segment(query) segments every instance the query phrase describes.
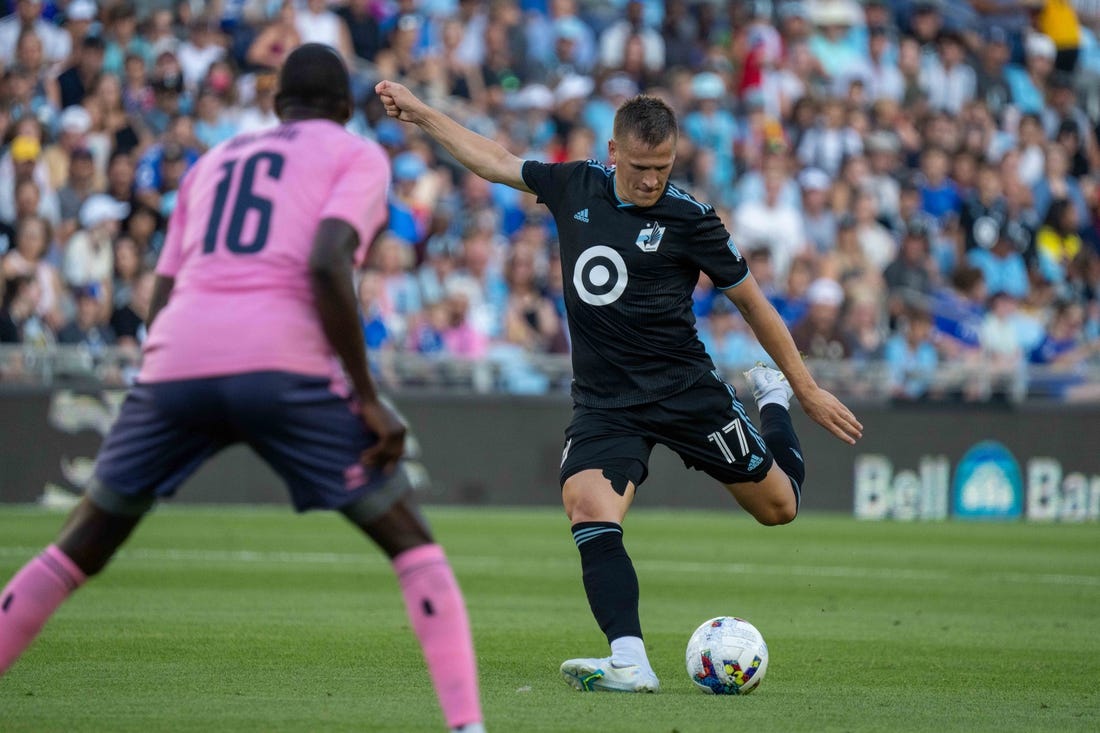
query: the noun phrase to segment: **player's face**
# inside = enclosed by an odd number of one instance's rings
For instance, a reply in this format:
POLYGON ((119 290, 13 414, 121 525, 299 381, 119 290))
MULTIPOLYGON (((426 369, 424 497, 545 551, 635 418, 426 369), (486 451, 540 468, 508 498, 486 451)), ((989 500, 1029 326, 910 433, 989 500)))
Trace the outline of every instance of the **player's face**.
POLYGON ((657 146, 650 146, 633 136, 627 136, 620 140, 609 140, 609 161, 615 168, 615 183, 616 193, 622 201, 641 207, 648 207, 657 203, 664 191, 674 163, 676 151, 676 136, 672 135, 657 146))

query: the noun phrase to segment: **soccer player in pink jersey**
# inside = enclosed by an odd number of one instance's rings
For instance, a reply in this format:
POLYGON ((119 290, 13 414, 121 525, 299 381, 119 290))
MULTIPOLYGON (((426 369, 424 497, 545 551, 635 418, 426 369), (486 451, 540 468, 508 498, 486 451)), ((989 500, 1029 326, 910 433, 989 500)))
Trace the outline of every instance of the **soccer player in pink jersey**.
POLYGON ((198 161, 183 182, 157 269, 143 368, 99 454, 93 482, 52 545, 24 566, 0 593, 0 676, 12 665, 58 607, 82 582, 102 569, 159 497, 170 496, 204 461, 228 445, 244 441, 284 478, 296 509, 338 509, 390 556, 448 726, 454 731, 483 732, 475 659, 464 600, 442 547, 435 544, 410 495, 410 484, 402 460, 406 426, 377 393, 370 373, 352 285, 352 262, 361 259, 385 218, 389 163, 381 148, 344 130, 351 108, 348 72, 339 56, 328 46, 307 43, 290 54, 281 72, 277 108, 282 124, 269 132, 240 135, 216 147, 198 161))

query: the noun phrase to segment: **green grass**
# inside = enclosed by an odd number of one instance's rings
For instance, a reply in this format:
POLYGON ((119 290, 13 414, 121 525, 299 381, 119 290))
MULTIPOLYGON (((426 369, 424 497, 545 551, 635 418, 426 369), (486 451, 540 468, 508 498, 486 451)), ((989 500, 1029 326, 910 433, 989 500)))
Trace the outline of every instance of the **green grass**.
MULTIPOLYGON (((565 657, 603 655, 607 646, 588 611, 566 522, 559 511, 434 508, 428 514, 465 590, 476 638, 487 726, 496 733, 585 730, 602 733, 737 730, 789 731, 1100 730, 1100 530, 1094 525, 862 523, 839 517, 805 515, 788 527, 767 529, 732 511, 696 513, 635 510, 627 521, 625 537, 640 576, 647 645, 664 689, 656 696, 579 694, 559 680, 557 667, 565 657), (720 613, 740 615, 756 623, 770 644, 770 667, 760 690, 747 697, 712 697, 696 692, 683 670, 683 644, 697 624, 720 613)), ((388 564, 337 517, 255 509, 191 509, 170 506, 148 519, 111 567, 61 608, 38 641, 0 683, 0 731, 20 732, 147 731, 441 731, 444 726, 388 564)), ((32 509, 0 508, 0 583, 54 535, 62 517, 32 509)))

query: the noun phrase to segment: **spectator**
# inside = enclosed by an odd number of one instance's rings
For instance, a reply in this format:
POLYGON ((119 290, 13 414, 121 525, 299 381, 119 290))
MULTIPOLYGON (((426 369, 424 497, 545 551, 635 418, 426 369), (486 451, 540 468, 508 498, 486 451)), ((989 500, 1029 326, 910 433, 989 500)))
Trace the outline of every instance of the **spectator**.
POLYGON ((298 27, 294 0, 283 0, 280 4, 278 14, 275 19, 264 27, 251 43, 246 54, 246 59, 249 64, 271 71, 279 69, 291 51, 301 45, 302 39, 298 27))
POLYGON ((195 136, 206 151, 237 134, 237 126, 225 109, 223 103, 222 97, 210 87, 204 87, 199 91, 196 107, 195 136))
POLYGON ((844 103, 838 99, 830 99, 825 102, 824 113, 820 122, 804 134, 797 152, 799 161, 805 166, 811 166, 820 168, 830 175, 835 176, 839 173, 843 160, 850 156, 862 153, 863 145, 859 135, 847 125, 844 103))
POLYGON ((888 313, 892 323, 903 316, 908 309, 914 307, 927 308, 935 289, 936 284, 933 274, 935 266, 931 258, 928 229, 917 219, 907 229, 903 236, 901 247, 896 259, 885 268, 884 279, 888 295, 888 313))
POLYGON ((1011 50, 1009 33, 1002 26, 994 25, 986 28, 983 42, 978 53, 978 66, 976 70, 976 97, 982 101, 995 118, 1001 118, 1012 100, 1012 92, 1007 80, 1005 70, 1011 58, 1011 50))
POLYGON ((1043 110, 1048 79, 1052 73, 1057 52, 1054 43, 1049 37, 1042 34, 1033 33, 1027 36, 1025 54, 1025 66, 1021 68, 1014 65, 1005 70, 1006 78, 1011 92, 1013 105, 1021 112, 1029 114, 1039 114, 1043 110))
POLYGON ((1048 279, 1060 283, 1065 282, 1067 272, 1073 260, 1081 254, 1084 245, 1077 232, 1079 228, 1076 210, 1068 199, 1060 198, 1053 201, 1048 209, 1046 219, 1036 235, 1036 247, 1040 261, 1042 271, 1048 279))
POLYGON ((976 248, 991 248, 997 235, 1008 223, 1009 218, 1008 203, 1003 195, 1001 179, 998 169, 992 163, 983 163, 978 169, 976 190, 968 196, 962 206, 960 224, 964 238, 964 249, 968 252, 976 248))
POLYGON ((838 222, 837 236, 835 248, 823 258, 821 276, 837 281, 849 289, 861 289, 873 292, 881 292, 883 288, 881 270, 876 267, 860 245, 854 219, 849 215, 843 215, 838 222))
POLYGON ((149 42, 141 35, 137 33, 138 21, 137 10, 132 2, 125 0, 110 7, 106 14, 105 34, 106 42, 102 63, 103 71, 116 76, 122 76, 127 57, 136 56, 147 64, 153 61, 153 49, 149 42))
POLYGON ((277 82, 275 74, 267 72, 255 75, 254 96, 253 102, 242 110, 237 120, 237 126, 240 132, 259 132, 277 127, 279 123, 274 106, 277 82))
POLYGON ((965 49, 962 37, 957 33, 946 31, 940 34, 937 45, 938 52, 931 61, 923 66, 920 76, 921 86, 928 99, 929 104, 933 109, 946 111, 954 115, 960 113, 965 103, 974 97, 976 89, 976 75, 970 65, 965 62, 965 49))
POLYGON ((1029 355, 1029 364, 1048 367, 1048 371, 1032 381, 1030 387, 1035 393, 1064 398, 1069 390, 1084 380, 1081 369, 1097 350, 1097 342, 1087 342, 1084 337, 1084 307, 1080 304, 1062 300, 1056 304, 1042 339, 1029 355))
POLYGON ((1061 198, 1068 199, 1074 208, 1078 227, 1089 224, 1089 210, 1079 183, 1070 174, 1069 168, 1070 164, 1069 157, 1064 147, 1057 143, 1052 143, 1047 146, 1043 177, 1032 187, 1034 212, 1040 220, 1045 218, 1049 207, 1054 199, 1061 198))
POLYGON ((87 199, 80 209, 80 228, 66 244, 63 269, 66 283, 74 287, 98 286, 102 294, 108 292, 114 270, 113 253, 113 242, 119 232, 120 222, 129 214, 129 205, 115 200, 105 194, 96 194, 87 199))
POLYGON ((888 380, 891 397, 899 401, 916 401, 932 396, 936 372, 939 364, 939 358, 932 340, 932 319, 926 310, 914 308, 909 310, 902 325, 901 331, 890 338, 883 349, 888 372, 888 380))
POLYGON ((720 369, 739 370, 747 369, 759 361, 767 361, 766 353, 747 328, 737 313, 735 307, 728 298, 720 297, 715 299, 712 309, 706 319, 701 322, 699 330, 700 338, 720 369))
POLYGON ((631 40, 636 38, 640 44, 642 57, 645 68, 651 72, 658 72, 665 67, 665 42, 661 34, 656 30, 647 26, 644 17, 644 4, 639 0, 629 0, 625 5, 623 17, 603 31, 599 39, 599 61, 604 69, 617 69, 623 67, 625 54, 631 40))
POLYGON ((920 178, 921 210, 934 218, 942 224, 947 218, 957 214, 961 206, 961 197, 954 181, 948 176, 949 160, 948 154, 944 149, 934 147, 926 149, 921 157, 920 178))
POLYGON ((137 281, 143 270, 141 253, 137 244, 129 237, 121 234, 114 242, 113 253, 114 271, 110 289, 112 312, 130 303, 137 281))
MULTIPOLYGON (((7 280, 0 309, 0 343, 9 344, 17 344, 31 341, 25 337, 33 333, 42 287, 32 275, 21 275, 7 280)), ((39 326, 39 331, 44 333, 48 330, 39 326)))
POLYGON ((14 247, 3 257, 2 270, 4 279, 23 277, 33 278, 38 286, 34 289, 35 315, 41 319, 43 328, 47 330, 60 328, 65 319, 65 289, 59 272, 47 259, 51 244, 51 231, 48 222, 40 217, 32 215, 20 219, 16 226, 14 247))
POLYGON ((979 338, 983 356, 984 368, 983 372, 989 383, 990 392, 995 395, 1012 395, 1018 398, 1026 377, 1023 371, 1026 364, 1025 355, 1021 341, 1021 327, 1017 310, 1017 300, 1004 291, 991 296, 986 314, 980 326, 979 338))
POLYGON ((381 35, 379 25, 372 12, 372 3, 368 0, 350 0, 347 4, 339 7, 336 11, 348 29, 350 40, 356 57, 364 61, 373 62, 381 46, 381 35))
POLYGON ((348 28, 337 14, 328 8, 328 0, 307 0, 304 7, 300 8, 295 17, 295 23, 302 43, 319 43, 331 46, 341 55, 349 66, 353 68, 355 56, 348 28))
POLYGON ((831 185, 829 177, 824 171, 814 168, 806 168, 799 175, 798 179, 802 194, 802 212, 803 226, 806 236, 816 253, 820 255, 826 254, 834 248, 837 235, 837 221, 832 211, 827 207, 828 195, 831 185))
POLYGON ((101 158, 105 159, 112 151, 131 152, 145 146, 150 142, 145 127, 135 123, 124 107, 121 82, 118 77, 104 73, 94 84, 91 93, 85 100, 85 107, 90 113, 91 129, 88 134, 88 144, 91 149, 100 151, 101 158))
POLYGON ((845 344, 851 359, 860 364, 881 359, 886 340, 890 332, 882 316, 883 307, 878 297, 872 292, 862 289, 855 289, 849 299, 842 319, 842 331, 845 344))
POLYGON ((18 40, 24 29, 31 31, 40 40, 46 63, 55 64, 63 61, 69 57, 71 50, 71 42, 68 35, 58 27, 42 18, 42 0, 16 0, 13 14, 0 19, 0 65, 7 66, 13 62, 18 40))
POLYGON ((180 45, 176 53, 186 89, 191 90, 197 89, 213 63, 223 58, 226 54, 225 42, 214 22, 201 18, 191 23, 187 40, 180 45))
POLYGON ((856 228, 856 236, 872 267, 879 271, 884 269, 896 258, 897 246, 893 236, 887 228, 880 223, 876 192, 869 188, 862 188, 857 191, 852 213, 856 228))
MULTIPOLYGON (((49 173, 45 162, 41 157, 41 136, 28 131, 19 133, 13 138, 6 154, 0 157, 0 221, 14 222, 16 218, 16 191, 20 183, 31 182, 36 186, 38 193, 38 202, 36 213, 55 225, 59 220, 59 206, 55 193, 49 185, 49 173)), ((35 125, 23 126, 30 127, 36 130, 40 129, 35 125)))
POLYGON ((414 260, 413 250, 410 243, 388 231, 380 236, 372 246, 370 254, 371 264, 379 279, 377 296, 379 313, 384 320, 387 332, 395 343, 404 343, 412 323, 422 309, 418 284, 411 271, 414 260))
POLYGON ((82 38, 76 56, 57 77, 55 83, 55 104, 63 109, 82 104, 86 95, 103 70, 105 51, 104 41, 99 36, 91 35, 82 38))
POLYGON ((782 172, 774 167, 764 171, 764 200, 760 202, 749 202, 738 207, 733 224, 733 233, 736 240, 745 251, 765 246, 771 250, 776 276, 780 280, 785 279, 792 259, 806 250, 807 242, 800 212, 792 206, 783 204, 780 199, 784 178, 782 172))
POLYGON ((1026 298, 1030 287, 1027 267, 1018 245, 1010 235, 1010 229, 1006 226, 999 231, 991 248, 976 248, 967 253, 967 260, 969 264, 981 270, 989 295, 1004 291, 1018 299, 1026 298))
POLYGON ((94 355, 98 355, 115 343, 115 334, 104 318, 101 303, 101 297, 98 287, 88 286, 78 290, 76 298, 77 306, 75 318, 58 332, 58 342, 65 344, 77 345, 87 349, 94 355))
POLYGON ((564 333, 553 303, 542 292, 537 277, 534 252, 527 248, 514 248, 507 262, 504 277, 509 289, 509 294, 504 315, 504 341, 521 347, 525 352, 540 353, 565 353, 564 333))
POLYGON ((42 153, 42 159, 48 171, 48 182, 51 188, 57 191, 65 185, 69 177, 69 164, 74 151, 87 148, 86 134, 90 131, 92 122, 90 115, 83 107, 76 106, 65 109, 58 118, 59 131, 56 142, 45 147, 42 153))
POLYGON ((117 344, 124 348, 137 348, 144 344, 147 333, 147 325, 155 278, 155 273, 151 270, 141 270, 134 279, 130 298, 124 305, 116 306, 112 314, 108 325, 115 335, 117 344))
POLYGON ((793 327, 791 334, 800 352, 809 358, 837 361, 849 357, 848 344, 842 333, 840 316, 845 296, 842 287, 834 280, 826 278, 819 278, 812 283, 807 293, 809 308, 802 320, 793 327))
POLYGON ((696 107, 683 118, 683 132, 699 148, 713 152, 714 166, 711 177, 706 183, 725 190, 732 185, 734 173, 734 142, 737 131, 737 122, 729 110, 721 106, 721 101, 728 96, 724 81, 719 75, 712 72, 702 72, 692 79, 692 93, 696 107))
POLYGON ((80 208, 86 199, 101 188, 96 182, 96 171, 91 151, 86 148, 77 148, 72 151, 69 161, 66 180, 57 192, 61 222, 58 227, 58 240, 67 241, 77 228, 80 208))

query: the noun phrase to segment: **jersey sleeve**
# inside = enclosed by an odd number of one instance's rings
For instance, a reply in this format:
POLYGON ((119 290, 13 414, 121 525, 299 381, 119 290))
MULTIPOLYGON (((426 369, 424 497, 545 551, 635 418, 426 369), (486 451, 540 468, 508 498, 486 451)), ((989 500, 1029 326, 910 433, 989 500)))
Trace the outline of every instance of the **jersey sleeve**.
POLYGON ((183 176, 177 195, 176 204, 169 218, 164 244, 156 264, 156 274, 166 277, 175 278, 182 265, 183 257, 183 243, 187 219, 188 202, 190 197, 191 182, 196 176, 196 166, 183 176))
POLYGON ((522 175, 525 183, 537 196, 538 202, 546 205, 552 213, 556 212, 567 190, 567 183, 569 179, 582 163, 569 163, 551 164, 527 159, 522 166, 522 175))
POLYGON ((727 290, 741 283, 749 273, 748 266, 727 229, 711 208, 700 220, 693 235, 691 245, 688 249, 690 258, 712 281, 719 290, 727 290))
POLYGON ((335 180, 319 219, 333 218, 346 222, 354 228, 359 236, 359 246, 356 252, 356 263, 362 263, 373 239, 387 219, 387 201, 390 178, 390 164, 388 158, 378 145, 365 143, 354 155, 350 155, 347 164, 335 180))

